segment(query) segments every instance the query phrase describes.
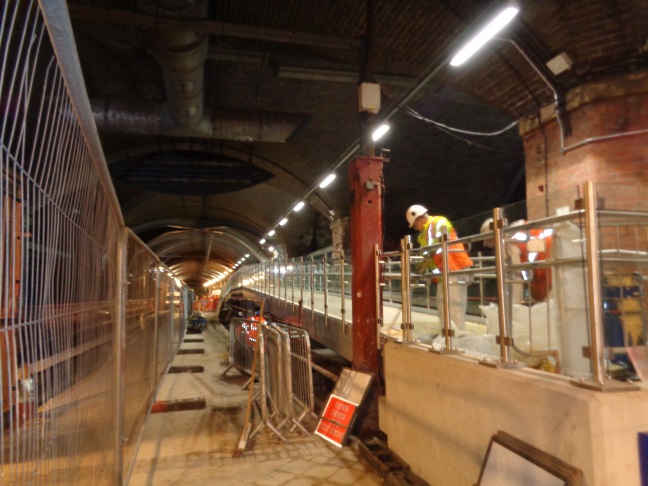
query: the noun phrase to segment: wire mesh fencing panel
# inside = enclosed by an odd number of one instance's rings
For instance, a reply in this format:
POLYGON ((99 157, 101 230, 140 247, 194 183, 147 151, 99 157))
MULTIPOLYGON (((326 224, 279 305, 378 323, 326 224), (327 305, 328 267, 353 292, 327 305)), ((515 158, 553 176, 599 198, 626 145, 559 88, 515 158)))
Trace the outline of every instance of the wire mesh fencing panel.
POLYGON ((157 384, 181 341, 186 323, 187 288, 169 277, 166 266, 161 278, 159 261, 136 239, 127 240, 121 213, 111 184, 83 86, 65 6, 61 0, 42 2, 18 0, 4 3, 0 23, 0 49, 4 55, 0 79, 1 114, 0 149, 2 235, 0 239, 0 402, 3 411, 0 484, 123 484, 157 384))
POLYGON ((37 2, 5 2, 0 27, 0 48, 3 53, 3 68, 0 74, 0 93, 2 116, 0 163, 2 176, 0 260, 2 264, 0 345, 2 364, 2 405, 4 422, 1 433, 2 484, 114 484, 116 429, 115 408, 117 399, 114 332, 118 313, 118 253, 120 214, 106 193, 75 112, 51 45, 37 2))
POLYGON ((156 296, 160 274, 166 271, 152 252, 133 235, 129 233, 127 244, 127 266, 128 282, 126 294, 124 342, 124 363, 123 422, 124 450, 123 454, 125 469, 133 462, 139 437, 143 430, 146 416, 142 413, 153 400, 157 381, 156 371, 157 353, 156 329, 158 325, 158 318, 156 302, 156 296))

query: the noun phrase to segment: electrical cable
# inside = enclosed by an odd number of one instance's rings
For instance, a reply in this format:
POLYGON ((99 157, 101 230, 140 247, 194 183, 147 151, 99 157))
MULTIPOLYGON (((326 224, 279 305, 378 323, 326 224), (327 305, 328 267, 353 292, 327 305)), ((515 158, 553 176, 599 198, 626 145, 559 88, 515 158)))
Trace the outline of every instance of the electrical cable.
POLYGON ((425 117, 410 107, 406 105, 402 107, 405 113, 413 117, 434 125, 435 126, 445 131, 455 132, 468 135, 488 137, 497 136, 502 134, 514 127, 520 122, 516 120, 502 129, 492 132, 477 132, 455 128, 425 117))

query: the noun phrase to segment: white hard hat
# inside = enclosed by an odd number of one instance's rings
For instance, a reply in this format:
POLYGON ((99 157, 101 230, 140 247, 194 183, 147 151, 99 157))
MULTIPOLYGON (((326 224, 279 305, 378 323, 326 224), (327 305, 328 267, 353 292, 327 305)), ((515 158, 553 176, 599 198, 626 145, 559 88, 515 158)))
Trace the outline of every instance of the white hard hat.
POLYGON ((412 205, 407 209, 406 216, 408 221, 411 228, 417 218, 427 213, 427 209, 420 205, 412 205))
POLYGON ((480 233, 484 233, 492 230, 491 224, 493 223, 493 218, 487 218, 482 224, 480 229, 480 233))

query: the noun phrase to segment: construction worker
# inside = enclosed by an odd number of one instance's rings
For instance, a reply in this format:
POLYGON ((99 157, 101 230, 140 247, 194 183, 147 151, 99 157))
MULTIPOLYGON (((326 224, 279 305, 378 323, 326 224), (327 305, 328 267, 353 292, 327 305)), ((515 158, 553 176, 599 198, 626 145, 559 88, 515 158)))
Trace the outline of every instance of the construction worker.
MULTIPOLYGON (((409 225, 419 233, 417 240, 420 247, 424 248, 441 243, 442 227, 446 228, 449 241, 456 240, 458 236, 449 220, 442 216, 429 216, 426 208, 420 205, 413 205, 408 208, 406 215, 409 225)), ((449 281, 450 320, 460 330, 465 330, 465 315, 467 303, 467 288, 470 278, 466 276, 449 275, 449 281)), ((457 271, 472 266, 473 262, 465 251, 463 244, 453 244, 448 246, 448 265, 450 271, 457 271)), ((425 258, 416 270, 422 273, 429 272, 441 274, 443 270, 443 256, 440 248, 429 258, 425 258)), ((439 284, 436 292, 437 306, 440 322, 444 323, 443 285, 439 284)))
POLYGON ((249 327, 247 334, 247 341, 250 346, 254 347, 258 338, 259 334, 259 327, 265 322, 261 314, 260 306, 255 306, 252 316, 248 323, 249 327))
MULTIPOLYGON (((506 246, 507 256, 511 264, 525 263, 545 260, 551 253, 552 235, 553 231, 549 229, 531 229, 527 231, 519 231, 512 235, 506 246)), ((537 302, 545 301, 551 286, 551 270, 547 268, 535 268, 531 274, 531 280, 527 271, 522 272, 523 279, 529 281, 529 293, 533 300, 537 302)), ((522 299, 522 289, 520 285, 514 285, 512 298, 514 303, 520 303, 522 299)), ((492 230, 493 218, 488 218, 483 223, 480 232, 484 233, 492 230)), ((483 243, 486 248, 494 248, 494 239, 486 239, 483 243)), ((514 221, 510 226, 515 226, 526 223, 525 219, 514 221)))

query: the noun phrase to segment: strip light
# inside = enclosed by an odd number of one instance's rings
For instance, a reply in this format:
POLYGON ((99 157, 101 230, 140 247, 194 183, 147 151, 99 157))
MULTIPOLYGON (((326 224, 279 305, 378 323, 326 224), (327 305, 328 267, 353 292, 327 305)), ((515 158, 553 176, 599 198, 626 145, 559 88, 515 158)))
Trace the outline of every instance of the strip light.
POLYGON ((510 5, 502 11, 490 22, 455 55, 449 63, 453 66, 459 66, 466 62, 471 57, 482 47, 508 24, 512 21, 519 12, 519 7, 510 5))
POLYGON ((377 141, 390 130, 390 125, 386 123, 382 123, 372 134, 372 137, 373 141, 377 141))
POLYGON ((301 200, 293 209, 293 211, 297 212, 301 210, 304 206, 306 204, 302 201, 301 200))
POLYGON ((330 173, 319 185, 319 187, 323 189, 324 188, 331 184, 336 177, 336 174, 334 173, 330 173))

